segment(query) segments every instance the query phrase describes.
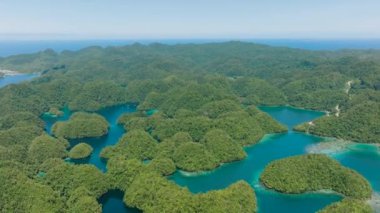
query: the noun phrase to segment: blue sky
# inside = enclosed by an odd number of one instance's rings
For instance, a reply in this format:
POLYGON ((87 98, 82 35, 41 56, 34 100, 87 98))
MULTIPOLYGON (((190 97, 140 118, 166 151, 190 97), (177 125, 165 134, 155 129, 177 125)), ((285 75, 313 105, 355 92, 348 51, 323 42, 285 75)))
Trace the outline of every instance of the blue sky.
POLYGON ((380 38, 380 0, 132 0, 0 0, 0 38, 7 39, 88 39, 152 39, 175 38, 235 38, 239 39, 258 38, 328 38, 380 38))

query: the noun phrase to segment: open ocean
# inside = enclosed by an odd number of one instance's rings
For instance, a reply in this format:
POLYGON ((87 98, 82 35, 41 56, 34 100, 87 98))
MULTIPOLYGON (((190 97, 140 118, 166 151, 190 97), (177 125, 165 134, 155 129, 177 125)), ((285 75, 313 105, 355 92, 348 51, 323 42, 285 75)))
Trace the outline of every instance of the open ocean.
MULTIPOLYGON (((192 43, 197 44, 230 41, 225 39, 221 39, 213 40, 214 39, 176 40, 171 40, 69 40, 65 41, 63 40, 55 41, 51 40, 39 41, 6 41, 4 40, 0 41, 0 57, 28 53, 32 53, 48 49, 52 49, 58 52, 65 50, 70 50, 75 51, 90 46, 100 46, 104 47, 111 46, 115 46, 130 45, 137 42, 144 44, 156 43, 162 43, 171 45, 178 44, 185 44, 192 43)), ((250 40, 240 40, 246 42, 251 42, 276 46, 306 49, 311 50, 328 50, 351 49, 380 49, 380 39, 364 40, 306 40, 298 39, 300 40, 288 39, 254 39, 250 40)))

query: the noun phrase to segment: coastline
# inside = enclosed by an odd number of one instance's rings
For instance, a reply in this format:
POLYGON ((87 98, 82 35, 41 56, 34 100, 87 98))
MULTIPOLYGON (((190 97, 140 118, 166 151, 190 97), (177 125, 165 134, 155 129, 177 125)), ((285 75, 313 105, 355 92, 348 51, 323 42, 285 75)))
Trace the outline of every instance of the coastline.
POLYGON ((0 76, 4 77, 7 76, 11 76, 20 75, 21 73, 16 71, 8 70, 6 70, 0 69, 0 76))

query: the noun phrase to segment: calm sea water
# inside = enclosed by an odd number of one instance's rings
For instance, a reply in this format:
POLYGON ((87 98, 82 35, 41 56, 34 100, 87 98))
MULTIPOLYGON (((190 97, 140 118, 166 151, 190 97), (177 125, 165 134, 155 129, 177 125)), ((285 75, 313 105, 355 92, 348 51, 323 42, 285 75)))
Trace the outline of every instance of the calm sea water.
MULTIPOLYGON (((19 54, 32 53, 48 49, 52 49, 58 52, 65 50, 70 50, 75 51, 90 46, 100 46, 104 47, 109 46, 116 46, 129 45, 138 42, 144 44, 148 44, 157 42, 171 45, 176 44, 182 44, 193 43, 198 44, 216 42, 222 42, 232 40, 230 39, 187 39, 177 40, 173 39, 171 40, 94 40, 50 41, 0 41, 0 57, 2 57, 19 54)), ((242 41, 259 43, 274 46, 279 46, 315 50, 327 50, 350 49, 380 49, 380 39, 364 40, 306 40, 300 39, 296 40, 288 39, 255 39, 247 40, 242 40, 242 41)))
POLYGON ((28 74, 21 74, 9 76, 6 76, 0 77, 0 88, 5 87, 7 85, 12 84, 16 84, 20 83, 24 81, 27 81, 39 76, 39 74, 34 73, 28 74))

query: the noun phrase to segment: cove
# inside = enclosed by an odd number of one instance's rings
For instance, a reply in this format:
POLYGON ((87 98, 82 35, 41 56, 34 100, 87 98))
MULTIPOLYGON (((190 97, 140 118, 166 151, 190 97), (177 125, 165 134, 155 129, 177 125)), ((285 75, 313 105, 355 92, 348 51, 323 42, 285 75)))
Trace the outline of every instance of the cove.
MULTIPOLYGON (((121 137, 125 132, 124 128, 116 123, 120 116, 125 113, 131 113, 136 111, 136 105, 120 105, 118 106, 108 107, 97 112, 96 112, 104 117, 109 123, 109 131, 107 135, 101 137, 93 138, 86 138, 70 140, 70 146, 72 147, 79 143, 84 142, 88 144, 93 147, 93 152, 88 158, 79 160, 71 160, 72 162, 80 164, 92 164, 101 170, 106 172, 106 162, 100 158, 100 153, 104 147, 116 144, 121 137)), ((46 125, 45 128, 48 133, 51 134, 51 129, 54 123, 58 121, 65 121, 69 119, 72 113, 66 106, 63 110, 64 114, 63 116, 57 118, 49 116, 43 116, 46 125)))
MULTIPOLYGON (((341 200, 342 197, 334 194, 312 193, 293 195, 284 194, 269 190, 260 185, 259 180, 259 175, 267 164, 274 160, 307 153, 307 147, 321 143, 326 139, 317 136, 295 132, 291 130, 297 124, 313 120, 325 114, 322 112, 306 110, 289 107, 260 107, 260 109, 288 127, 289 131, 285 133, 266 135, 258 144, 244 148, 248 155, 247 158, 242 161, 226 164, 210 172, 197 174, 178 171, 169 178, 178 184, 187 187, 194 193, 206 192, 210 190, 222 189, 227 187, 238 180, 244 180, 251 184, 255 191, 258 204, 259 212, 315 212, 332 203, 341 200)), ((379 147, 373 145, 359 144, 351 144, 345 151, 329 155, 339 161, 345 166, 352 168, 360 173, 369 180, 374 190, 380 192, 380 172, 377 167, 380 163, 379 147)), ((118 117, 124 113, 130 113, 136 111, 136 105, 123 105, 106 108, 97 112, 106 118, 110 124, 109 135, 98 138, 87 138, 79 140, 70 140, 72 146, 80 142, 85 142, 91 145, 95 150, 88 159, 77 161, 73 163, 88 163, 94 165, 103 171, 106 171, 106 163, 100 159, 99 154, 104 147, 115 144, 124 133, 124 128, 116 124, 118 117)), ((139 210, 128 208, 123 202, 123 192, 112 190, 102 196, 99 200, 103 207, 103 212, 107 213, 110 212, 139 212, 139 210)), ((61 121, 68 120, 72 112, 67 108, 63 108, 64 116, 57 118, 45 116, 43 118, 46 124, 46 131, 50 133, 52 125, 57 121, 61 121)))
POLYGON ((291 131, 291 128, 297 124, 310 121, 323 115, 325 113, 314 111, 297 109, 290 107, 260 107, 261 110, 267 113, 280 122, 286 125, 289 129, 288 133, 266 135, 258 144, 244 148, 248 155, 246 159, 237 162, 226 164, 210 172, 198 174, 191 174, 178 171, 169 178, 182 186, 188 187, 193 193, 206 192, 210 190, 222 189, 227 187, 238 180, 244 180, 251 184, 255 191, 257 197, 259 212, 315 212, 332 203, 341 200, 341 196, 334 194, 310 193, 298 195, 291 195, 278 193, 264 188, 259 182, 259 176, 267 164, 274 160, 296 155, 305 154, 307 146, 321 142, 323 139, 316 136, 291 131))
MULTIPOLYGON (((100 152, 104 147, 116 144, 120 138, 125 132, 124 128, 116 123, 120 116, 125 113, 131 113, 136 111, 136 105, 120 105, 118 106, 108 107, 97 112, 96 113, 100 114, 106 118, 110 125, 108 134, 102 137, 96 138, 87 138, 75 140, 70 140, 70 146, 72 147, 81 142, 85 142, 93 147, 93 152, 88 158, 81 160, 70 160, 71 162, 79 164, 91 164, 95 166, 104 172, 106 169, 106 162, 100 158, 100 152)), ((123 200, 124 192, 116 190, 111 190, 102 196, 99 200, 102 205, 102 212, 105 213, 131 213, 142 212, 137 209, 130 208, 124 204, 123 200)), ((54 117, 47 115, 42 116, 45 123, 45 130, 51 135, 51 129, 54 123, 58 121, 64 121, 68 120, 73 112, 71 112, 67 106, 63 110, 64 114, 60 117, 54 117)))
POLYGON ((0 77, 0 88, 4 87, 11 84, 16 84, 20 83, 24 81, 27 81, 39 76, 41 74, 37 73, 30 73, 26 74, 22 74, 10 75, 6 75, 2 77, 0 77))
POLYGON ((102 205, 102 212, 105 213, 137 213, 141 212, 140 210, 127 207, 123 202, 123 198, 124 194, 122 191, 118 190, 111 190, 105 194, 99 199, 99 203, 103 204, 102 205))

